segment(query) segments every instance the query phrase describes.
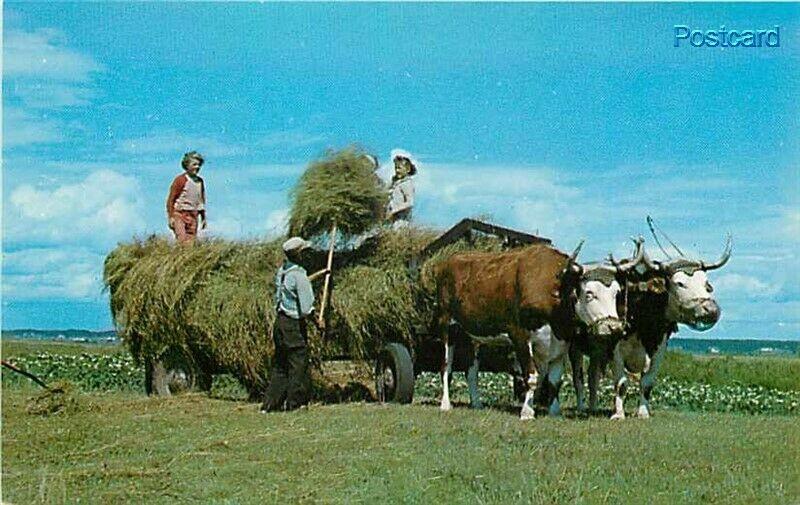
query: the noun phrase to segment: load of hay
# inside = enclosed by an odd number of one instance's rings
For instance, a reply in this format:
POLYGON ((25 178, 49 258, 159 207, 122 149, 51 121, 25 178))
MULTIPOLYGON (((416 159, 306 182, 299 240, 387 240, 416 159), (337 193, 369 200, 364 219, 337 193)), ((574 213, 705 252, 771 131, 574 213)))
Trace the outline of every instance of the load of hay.
POLYGON ((387 197, 380 180, 375 173, 373 163, 364 151, 357 148, 348 148, 338 152, 330 151, 323 158, 312 163, 302 176, 291 194, 292 202, 289 223, 289 235, 297 235, 309 238, 328 232, 334 222, 340 231, 346 234, 359 234, 374 226, 382 216, 387 197))
MULTIPOLYGON (((110 293, 112 315, 120 337, 137 361, 164 360, 168 366, 181 367, 201 376, 225 372, 235 375, 255 399, 264 390, 273 351, 271 335, 275 314, 274 275, 284 257, 280 246, 283 240, 240 242, 204 239, 187 248, 156 236, 119 245, 105 260, 104 281, 110 293)), ((385 196, 373 171, 359 150, 330 153, 321 161, 311 164, 296 188, 290 224, 293 232, 309 237, 325 232, 332 219, 345 233, 358 233, 372 228, 374 233, 359 247, 337 252, 326 336, 309 324, 310 349, 315 364, 325 358, 345 356, 358 360, 372 359, 387 341, 402 342, 413 349, 414 327, 430 325, 432 293, 430 283, 421 282, 433 264, 452 253, 468 248, 499 249, 499 241, 485 240, 469 245, 458 243, 445 248, 423 264, 420 277, 408 270, 408 262, 436 237, 435 231, 413 227, 397 230, 376 227, 385 196)), ((313 251, 307 269, 311 272, 326 265, 326 250, 313 251)), ((321 292, 321 278, 313 285, 317 294, 321 292)))

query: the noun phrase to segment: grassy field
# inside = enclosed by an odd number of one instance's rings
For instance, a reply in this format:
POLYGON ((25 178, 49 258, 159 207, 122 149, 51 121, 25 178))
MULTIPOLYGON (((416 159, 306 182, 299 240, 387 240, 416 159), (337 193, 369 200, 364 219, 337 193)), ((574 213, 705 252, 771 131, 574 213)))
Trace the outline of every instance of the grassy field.
POLYGON ((632 420, 616 423, 599 417, 586 420, 540 418, 526 424, 503 410, 473 411, 459 408, 445 415, 432 405, 393 406, 373 404, 319 405, 293 413, 259 415, 256 405, 210 399, 197 393, 166 399, 150 399, 134 394, 85 394, 73 414, 45 417, 28 415, 25 410, 27 390, 6 390, 3 396, 3 498, 13 503, 164 503, 373 502, 575 503, 628 502, 671 503, 796 503, 800 498, 800 427, 797 418, 661 412, 649 421, 632 420))
MULTIPOLYGON (((665 381, 656 392, 656 410, 652 419, 611 422, 604 415, 588 418, 552 419, 542 416, 528 424, 518 421, 506 375, 482 374, 481 385, 492 408, 477 412, 463 407, 468 395, 460 373, 454 380, 457 409, 446 414, 437 411, 438 377, 429 374, 418 379, 414 405, 404 406, 363 403, 315 405, 294 413, 260 415, 255 404, 218 398, 237 398, 236 384, 221 377, 210 397, 195 392, 170 398, 148 398, 133 387, 136 371, 118 347, 74 344, 3 342, 3 356, 65 376, 77 387, 66 410, 47 416, 31 414, 32 399, 39 391, 34 385, 3 372, 2 425, 2 499, 11 503, 193 503, 352 502, 596 503, 615 502, 673 503, 800 503, 800 425, 797 415, 772 415, 709 412, 701 404, 669 404, 670 388, 683 383, 716 391, 767 391, 772 399, 796 394, 800 359, 703 357, 670 354, 664 372, 679 379, 665 381), (131 366, 126 383, 112 374, 121 362, 131 366), (82 371, 97 364, 97 371, 82 371)), ((565 405, 572 406, 568 387, 564 387, 565 405)))
POLYGON ((118 344, 97 343, 87 343, 52 341, 28 340, 2 339, 2 353, 3 359, 10 357, 44 353, 50 353, 64 355, 73 355, 85 353, 94 354, 112 354, 123 352, 122 346, 118 344))

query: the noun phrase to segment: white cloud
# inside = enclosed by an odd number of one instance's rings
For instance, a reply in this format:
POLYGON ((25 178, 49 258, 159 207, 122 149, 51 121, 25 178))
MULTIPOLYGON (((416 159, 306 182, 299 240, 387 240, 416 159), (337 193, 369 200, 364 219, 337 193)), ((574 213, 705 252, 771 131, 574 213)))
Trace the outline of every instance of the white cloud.
POLYGON ((103 66, 89 56, 78 52, 66 47, 64 35, 59 30, 49 29, 41 29, 31 32, 16 30, 9 30, 4 33, 4 51, 3 74, 6 79, 24 78, 31 79, 44 79, 61 82, 82 83, 91 80, 92 74, 103 71, 103 66))
POLYGON ((289 212, 289 208, 283 208, 272 211, 267 215, 266 224, 266 233, 268 237, 274 237, 286 234, 288 228, 289 212))
POLYGON ((83 299, 96 298, 101 296, 103 256, 84 249, 76 248, 32 248, 4 254, 3 275, 3 296, 17 300, 48 299, 83 299))
POLYGON ((58 121, 48 119, 39 114, 34 115, 16 107, 3 107, 3 129, 2 142, 4 147, 14 147, 26 145, 59 142, 64 138, 61 125, 58 121))
POLYGON ((72 83, 59 83, 50 81, 46 82, 37 81, 35 82, 18 82, 11 86, 10 93, 18 98, 29 108, 40 109, 85 106, 90 104, 96 93, 93 88, 85 86, 79 86, 72 83))
POLYGON ((234 142, 228 143, 209 136, 191 136, 173 130, 152 132, 142 137, 126 139, 117 144, 118 152, 135 156, 150 155, 169 155, 179 160, 182 158, 183 153, 193 150, 198 151, 208 158, 219 158, 240 155, 247 152, 246 147, 234 142))
POLYGON ((270 132, 255 142, 259 145, 265 147, 303 147, 323 143, 327 138, 327 136, 310 134, 298 131, 278 131, 274 132, 270 132))
POLYGON ((734 273, 726 273, 713 282, 715 289, 725 292, 727 297, 736 298, 758 298, 771 296, 779 292, 780 286, 767 283, 756 277, 734 273))
POLYGON ((11 28, 3 33, 3 73, 5 101, 16 105, 4 111, 3 132, 3 147, 15 148, 30 145, 57 143, 65 140, 65 132, 80 129, 82 125, 48 117, 44 111, 89 105, 95 94, 93 79, 94 75, 104 71, 104 67, 90 56, 67 47, 65 37, 59 30, 41 29, 31 32, 11 28))
POLYGON ((796 241, 800 240, 800 210, 793 209, 785 211, 783 218, 784 221, 783 226, 783 230, 785 233, 791 240, 796 241))
POLYGON ((56 244, 76 244, 88 241, 95 244, 112 244, 118 240, 129 237, 143 229, 144 224, 141 218, 143 211, 143 201, 136 179, 108 170, 100 170, 92 173, 79 183, 53 187, 22 184, 12 191, 9 199, 11 204, 6 213, 4 222, 6 239, 13 242, 56 244))

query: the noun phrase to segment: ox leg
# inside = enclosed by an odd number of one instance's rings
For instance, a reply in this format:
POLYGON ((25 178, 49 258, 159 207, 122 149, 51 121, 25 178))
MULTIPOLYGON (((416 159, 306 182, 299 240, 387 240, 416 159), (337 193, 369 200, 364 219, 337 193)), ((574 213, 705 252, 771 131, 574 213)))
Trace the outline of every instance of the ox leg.
POLYGON ((637 412, 637 417, 645 419, 650 418, 650 412, 649 403, 653 387, 654 387, 657 373, 661 363, 664 357, 667 345, 665 339, 658 348, 642 375, 640 385, 641 392, 639 406, 637 412))
POLYGON ((511 332, 512 337, 515 341, 515 350, 519 361, 522 366, 523 377, 527 378, 525 386, 525 393, 520 414, 520 420, 529 420, 535 418, 535 412, 533 404, 533 400, 535 389, 535 384, 538 380, 538 374, 532 360, 530 352, 529 340, 526 333, 521 331, 511 332))
POLYGON ((573 385, 576 395, 576 408, 578 412, 585 413, 586 411, 583 380, 583 354, 572 345, 569 351, 569 357, 571 365, 573 385))
POLYGON ((614 420, 625 418, 624 407, 624 401, 627 388, 627 374, 625 369, 624 358, 619 344, 614 348, 613 361, 613 369, 615 393, 615 411, 610 418, 614 420))
POLYGON ((553 417, 558 417, 561 415, 559 398, 560 389, 562 384, 563 373, 566 366, 566 362, 564 357, 562 357, 549 364, 547 378, 549 385, 548 389, 551 389, 552 400, 549 406, 549 415, 553 417))
POLYGON ((605 363, 598 357, 591 357, 589 364, 589 375, 588 379, 589 385, 589 411, 593 413, 597 412, 599 382, 601 374, 605 367, 605 363))
POLYGON ((450 376, 452 372, 452 368, 455 349, 455 345, 450 343, 449 341, 445 341, 444 349, 445 353, 442 375, 443 393, 440 405, 440 409, 443 411, 449 411, 452 407, 450 400, 449 387, 450 376))
POLYGON ((480 399, 478 387, 478 373, 479 369, 478 350, 478 346, 474 344, 470 346, 471 350, 471 359, 469 367, 466 374, 470 398, 471 408, 478 409, 484 408, 480 399))

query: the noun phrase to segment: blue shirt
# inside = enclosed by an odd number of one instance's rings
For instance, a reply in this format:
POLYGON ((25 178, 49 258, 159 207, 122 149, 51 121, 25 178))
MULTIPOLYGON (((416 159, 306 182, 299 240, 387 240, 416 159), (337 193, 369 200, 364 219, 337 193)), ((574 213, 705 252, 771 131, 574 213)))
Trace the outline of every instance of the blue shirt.
POLYGON ((290 261, 286 260, 279 269, 275 277, 276 293, 275 298, 278 310, 280 310, 290 317, 297 319, 308 316, 313 310, 314 296, 311 284, 307 276, 306 270, 302 267, 290 261))

